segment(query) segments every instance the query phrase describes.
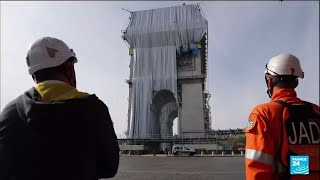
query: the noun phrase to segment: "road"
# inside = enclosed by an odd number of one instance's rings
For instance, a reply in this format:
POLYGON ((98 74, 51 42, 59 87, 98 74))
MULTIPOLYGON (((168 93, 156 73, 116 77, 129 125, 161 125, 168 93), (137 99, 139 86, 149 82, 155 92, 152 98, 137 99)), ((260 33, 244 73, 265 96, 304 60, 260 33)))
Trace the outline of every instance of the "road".
POLYGON ((112 179, 117 180, 234 180, 232 179, 240 180, 245 180, 244 165, 244 156, 228 157, 217 156, 213 157, 176 157, 172 156, 166 157, 168 156, 121 156, 120 161, 119 169, 117 175, 112 179))

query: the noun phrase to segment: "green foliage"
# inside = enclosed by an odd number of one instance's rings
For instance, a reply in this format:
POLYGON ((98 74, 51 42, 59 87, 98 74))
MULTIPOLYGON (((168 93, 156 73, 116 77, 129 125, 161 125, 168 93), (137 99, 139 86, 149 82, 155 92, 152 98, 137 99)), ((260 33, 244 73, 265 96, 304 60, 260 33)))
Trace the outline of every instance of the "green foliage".
POLYGON ((229 138, 225 141, 225 144, 230 145, 234 147, 236 147, 238 143, 242 143, 245 144, 246 138, 244 135, 235 135, 229 138))

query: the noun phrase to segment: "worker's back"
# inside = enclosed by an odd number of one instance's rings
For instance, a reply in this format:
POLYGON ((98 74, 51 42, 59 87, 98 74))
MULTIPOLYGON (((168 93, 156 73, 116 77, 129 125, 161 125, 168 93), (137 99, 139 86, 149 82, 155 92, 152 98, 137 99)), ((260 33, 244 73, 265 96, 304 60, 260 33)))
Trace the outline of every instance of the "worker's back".
POLYGON ((0 180, 10 179, 21 180, 65 180, 69 179, 84 180, 94 180, 101 178, 113 177, 117 172, 119 160, 119 149, 110 116, 107 107, 94 95, 89 96, 84 98, 74 99, 51 103, 44 103, 38 102, 35 89, 34 88, 29 91, 12 102, 2 111, 0 122, 0 144, 4 145, 0 147, 0 180))

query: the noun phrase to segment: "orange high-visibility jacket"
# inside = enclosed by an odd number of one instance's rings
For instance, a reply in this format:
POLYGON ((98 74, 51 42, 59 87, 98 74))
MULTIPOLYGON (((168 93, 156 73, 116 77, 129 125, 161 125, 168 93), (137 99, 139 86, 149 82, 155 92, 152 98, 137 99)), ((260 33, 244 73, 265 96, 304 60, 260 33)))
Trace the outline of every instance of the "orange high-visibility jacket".
MULTIPOLYGON (((281 121, 284 122, 290 116, 287 108, 276 102, 272 102, 275 100, 281 100, 291 104, 303 104, 303 101, 298 98, 294 89, 288 88, 282 88, 284 89, 279 89, 274 92, 270 102, 255 107, 249 117, 249 121, 248 126, 243 130, 246 134, 246 149, 245 156, 246 178, 248 180, 272 180, 283 179, 283 175, 286 167, 289 168, 290 166, 287 162, 287 155, 289 146, 288 143, 288 137, 285 131, 282 131, 283 137, 281 137, 281 121), (280 145, 282 142, 282 148, 280 145)), ((319 163, 320 143, 315 145, 301 145, 294 147, 297 148, 306 149, 306 146, 313 152, 312 162, 316 162, 313 165, 317 171, 310 171, 310 175, 291 175, 291 179, 318 180, 320 179, 319 168, 319 163)), ((319 106, 313 105, 315 112, 319 114, 319 106)), ((315 138, 320 138, 318 133, 315 138)), ((317 125, 320 129, 319 123, 317 125)))

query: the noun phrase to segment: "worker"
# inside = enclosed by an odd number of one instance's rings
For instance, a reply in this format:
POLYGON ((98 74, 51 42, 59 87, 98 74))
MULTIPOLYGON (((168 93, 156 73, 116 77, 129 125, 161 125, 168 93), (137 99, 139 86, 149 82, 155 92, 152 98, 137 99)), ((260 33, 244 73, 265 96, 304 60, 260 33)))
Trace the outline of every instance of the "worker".
POLYGON ((49 37, 45 37, 35 41, 31 46, 26 57, 29 72, 36 84, 32 88, 9 103, 3 110, 0 115, 0 179, 3 180, 67 180, 71 179, 82 180, 97 180, 101 178, 108 178, 113 177, 117 173, 119 161, 119 148, 112 121, 107 106, 93 94, 78 91, 76 88, 76 77, 74 65, 78 60, 73 50, 64 42, 56 38, 49 37))
POLYGON ((270 102, 256 106, 250 114, 248 124, 244 131, 246 134, 245 165, 246 169, 246 180, 253 180, 301 179, 316 180, 320 180, 320 164, 319 156, 320 150, 320 119, 319 106, 302 100, 298 98, 295 89, 298 85, 298 78, 304 78, 304 73, 301 67, 299 59, 293 55, 284 53, 274 57, 266 64, 265 75, 265 79, 268 89, 267 93, 271 99, 270 102), (305 169, 307 174, 302 175, 292 171, 294 167, 289 160, 295 156, 309 156, 309 166, 305 168, 309 168, 309 172, 305 169))

